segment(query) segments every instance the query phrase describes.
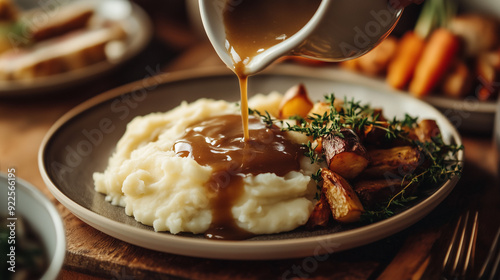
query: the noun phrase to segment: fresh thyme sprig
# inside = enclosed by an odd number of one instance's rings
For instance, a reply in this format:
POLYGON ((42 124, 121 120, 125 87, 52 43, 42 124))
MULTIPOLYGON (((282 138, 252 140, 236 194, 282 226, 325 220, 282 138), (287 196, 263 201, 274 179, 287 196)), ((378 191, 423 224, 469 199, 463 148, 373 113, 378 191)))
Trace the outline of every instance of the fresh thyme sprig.
POLYGON ((425 186, 435 186, 442 183, 455 176, 460 176, 462 172, 462 167, 456 159, 456 154, 464 148, 462 145, 446 145, 443 140, 440 135, 427 142, 413 141, 414 144, 421 152, 429 166, 415 173, 406 175, 402 182, 403 189, 394 195, 385 203, 380 205, 369 211, 364 212, 362 216, 362 220, 368 222, 372 222, 387 218, 394 215, 394 208, 407 206, 411 202, 419 197, 414 196, 406 197, 405 195, 409 187, 414 185, 425 186))
MULTIPOLYGON (((342 103, 337 104, 334 94, 324 96, 324 102, 328 108, 323 114, 314 113, 304 118, 297 116, 291 118, 296 123, 285 122, 272 118, 268 112, 262 113, 256 110, 249 110, 249 114, 254 114, 261 117, 264 123, 271 125, 275 123, 281 123, 282 130, 302 133, 314 140, 304 144, 306 150, 305 155, 310 158, 312 163, 324 161, 324 154, 318 153, 316 140, 333 133, 340 137, 344 137, 339 131, 345 127, 361 133, 368 127, 380 129, 385 132, 385 136, 387 140, 401 139, 418 148, 426 163, 425 169, 421 167, 406 175, 402 179, 401 191, 389 198, 387 202, 364 212, 361 220, 372 222, 387 218, 393 215, 396 208, 405 207, 418 197, 413 195, 407 196, 408 189, 412 186, 418 185, 423 186, 440 184, 454 176, 460 176, 462 171, 461 164, 456 159, 456 154, 463 149, 463 146, 445 144, 441 136, 439 135, 426 142, 416 140, 409 138, 409 131, 417 126, 419 119, 406 114, 402 121, 395 117, 391 120, 380 120, 380 113, 373 109, 369 105, 365 105, 358 101, 344 99, 342 103)), ((317 182, 321 181, 320 170, 313 177, 317 182)))
MULTIPOLYGON (((292 118, 298 121, 298 125, 293 125, 287 124, 286 130, 299 132, 312 137, 314 140, 339 131, 343 128, 349 128, 358 131, 363 131, 368 126, 381 129, 386 132, 386 138, 393 139, 406 137, 407 133, 403 128, 405 127, 410 128, 414 127, 417 123, 418 118, 414 118, 406 114, 404 119, 401 121, 395 118, 391 121, 380 121, 378 113, 367 104, 362 105, 360 101, 348 100, 345 98, 340 110, 335 110, 335 94, 325 95, 325 101, 329 106, 329 110, 321 114, 312 114, 306 119, 299 117, 292 118)), ((342 137, 341 133, 337 135, 342 137)))
POLYGON ((315 199, 319 200, 320 198, 321 193, 322 189, 322 184, 321 184, 323 180, 321 174, 321 169, 318 169, 316 172, 311 175, 311 177, 316 183, 317 190, 315 195, 315 199))
POLYGON ((250 115, 255 115, 259 116, 262 120, 267 126, 271 126, 276 122, 281 122, 277 120, 272 118, 272 116, 268 113, 270 112, 265 111, 265 113, 261 113, 260 111, 253 109, 249 108, 248 110, 250 115))
POLYGON ((306 151, 304 154, 306 156, 310 158, 311 160, 311 164, 322 162, 325 160, 323 154, 316 151, 318 147, 318 144, 314 144, 310 141, 306 144, 305 143, 306 151))

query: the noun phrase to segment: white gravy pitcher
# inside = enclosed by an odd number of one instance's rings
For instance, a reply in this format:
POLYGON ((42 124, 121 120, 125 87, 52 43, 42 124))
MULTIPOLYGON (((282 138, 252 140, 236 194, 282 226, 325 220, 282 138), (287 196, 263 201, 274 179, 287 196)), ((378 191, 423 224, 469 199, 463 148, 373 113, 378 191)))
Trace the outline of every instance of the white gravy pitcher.
MULTIPOLYGON (((395 9, 397 0, 322 0, 314 14, 306 24, 294 34, 286 39, 260 52, 254 56, 245 64, 244 75, 252 75, 260 71, 277 59, 286 55, 301 56, 324 61, 341 61, 356 58, 371 50, 390 34, 402 14, 402 9, 395 9)), ((206 32, 211 43, 222 60, 229 68, 235 70, 235 62, 228 49, 223 13, 224 8, 235 8, 245 0, 199 0, 200 11, 203 24, 206 32)))

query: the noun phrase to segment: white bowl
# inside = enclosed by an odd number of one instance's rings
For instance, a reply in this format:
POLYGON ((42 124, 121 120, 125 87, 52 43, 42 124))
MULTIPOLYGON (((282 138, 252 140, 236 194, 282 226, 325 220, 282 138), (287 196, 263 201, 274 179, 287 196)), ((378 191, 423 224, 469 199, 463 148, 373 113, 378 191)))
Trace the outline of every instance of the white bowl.
MULTIPOLYGON (((35 232, 37 232, 43 243, 49 259, 49 265, 41 279, 56 279, 62 267, 65 256, 66 246, 65 232, 62 220, 54 205, 35 187, 29 183, 17 177, 15 173, 11 174, 15 176, 15 196, 8 194, 9 188, 8 175, 0 172, 0 188, 3 193, 0 202, 0 214, 7 217, 8 211, 8 201, 13 202, 5 197, 15 197, 15 209, 13 218, 23 217, 35 232)), ((17 220, 3 221, 4 222, 10 223, 11 221, 17 223, 17 220)))

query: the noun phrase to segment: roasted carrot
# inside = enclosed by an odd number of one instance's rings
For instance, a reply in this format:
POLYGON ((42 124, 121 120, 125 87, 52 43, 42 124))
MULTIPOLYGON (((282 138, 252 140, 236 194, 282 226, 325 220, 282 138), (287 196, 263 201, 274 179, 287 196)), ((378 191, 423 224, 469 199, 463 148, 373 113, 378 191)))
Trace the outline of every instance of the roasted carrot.
POLYGON ((415 96, 420 97, 427 95, 431 92, 452 64, 459 51, 460 45, 460 39, 448 30, 443 28, 438 28, 432 32, 423 51, 421 58, 417 64, 414 75, 409 87, 409 91, 415 96))
POLYGON ((425 39, 412 31, 409 31, 404 34, 399 43, 398 49, 393 59, 390 63, 388 67, 386 80, 390 86, 398 89, 402 89, 407 86, 413 75, 417 64, 423 51, 425 44, 425 39))

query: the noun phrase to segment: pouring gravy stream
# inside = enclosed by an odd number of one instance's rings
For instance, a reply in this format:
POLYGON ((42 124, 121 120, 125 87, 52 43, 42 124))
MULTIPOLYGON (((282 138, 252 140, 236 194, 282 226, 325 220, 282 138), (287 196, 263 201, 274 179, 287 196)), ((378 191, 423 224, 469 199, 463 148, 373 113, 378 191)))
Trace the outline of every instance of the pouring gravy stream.
POLYGON ((226 33, 226 44, 227 50, 233 61, 233 69, 239 80, 241 96, 241 111, 244 135, 244 139, 246 142, 249 138, 248 130, 248 109, 247 94, 248 76, 256 73, 248 73, 246 65, 257 55, 267 49, 287 39, 301 29, 312 17, 319 6, 321 0, 244 0, 237 4, 231 4, 235 1, 227 1, 223 11, 223 16, 226 33))
POLYGON ((207 165, 213 167, 213 174, 206 186, 211 199, 212 209, 212 223, 205 236, 212 239, 245 239, 253 235, 238 227, 233 217, 231 209, 243 192, 244 185, 243 178, 249 174, 255 175, 272 172, 278 176, 283 176, 289 172, 300 170, 299 158, 304 152, 300 145, 288 140, 277 126, 268 127, 256 117, 251 117, 249 123, 247 88, 248 76, 256 73, 248 73, 246 65, 259 53, 287 39, 301 29, 310 20, 322 0, 247 0, 235 5, 231 5, 232 1, 227 1, 223 13, 224 23, 226 30, 226 47, 233 60, 233 69, 239 80, 241 96, 241 116, 234 115, 215 117, 193 125, 187 130, 184 136, 175 143, 174 150, 178 156, 194 158, 200 165, 207 165))

